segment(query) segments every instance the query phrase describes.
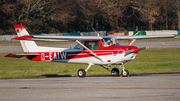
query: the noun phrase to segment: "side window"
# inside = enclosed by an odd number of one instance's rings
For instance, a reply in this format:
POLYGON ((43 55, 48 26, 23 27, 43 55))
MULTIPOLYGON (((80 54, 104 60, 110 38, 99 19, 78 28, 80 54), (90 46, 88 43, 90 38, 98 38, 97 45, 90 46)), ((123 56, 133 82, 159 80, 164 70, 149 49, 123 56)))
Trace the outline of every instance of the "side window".
POLYGON ((95 42, 95 44, 93 48, 94 49, 99 49, 99 43, 97 42, 95 42))
POLYGON ((86 45, 87 48, 92 49, 92 47, 93 43, 91 42, 87 42, 86 45))
POLYGON ((97 42, 86 42, 86 47, 90 49, 99 49, 99 43, 97 42))

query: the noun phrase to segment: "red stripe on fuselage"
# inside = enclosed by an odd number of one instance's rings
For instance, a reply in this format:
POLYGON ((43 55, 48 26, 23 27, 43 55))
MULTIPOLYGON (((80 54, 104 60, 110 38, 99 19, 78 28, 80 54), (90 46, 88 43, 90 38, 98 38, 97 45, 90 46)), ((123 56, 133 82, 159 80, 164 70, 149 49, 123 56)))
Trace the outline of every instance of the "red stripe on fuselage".
MULTIPOLYGON (((72 59, 85 58, 94 56, 93 54, 86 50, 82 51, 70 52, 67 51, 57 52, 30 52, 30 53, 28 52, 24 54, 39 54, 41 55, 30 57, 32 56, 28 56, 27 58, 34 61, 44 61, 59 60, 67 60, 72 59)), ((92 51, 98 56, 111 55, 115 55, 120 54, 124 51, 128 50, 134 47, 135 46, 125 46, 113 45, 111 46, 105 47, 102 49, 95 49, 90 51, 92 51)))
MULTIPOLYGON (((33 55, 33 57, 29 56, 27 58, 34 61, 42 61, 57 60, 62 60, 73 59, 84 58, 91 57, 94 55, 89 52, 82 51, 84 52, 38 52, 24 53, 27 54, 41 54, 39 55, 34 57, 33 55)), ((112 51, 92 51, 98 56, 109 55, 118 54, 118 52, 120 53, 119 51, 115 50, 110 50, 112 51)))

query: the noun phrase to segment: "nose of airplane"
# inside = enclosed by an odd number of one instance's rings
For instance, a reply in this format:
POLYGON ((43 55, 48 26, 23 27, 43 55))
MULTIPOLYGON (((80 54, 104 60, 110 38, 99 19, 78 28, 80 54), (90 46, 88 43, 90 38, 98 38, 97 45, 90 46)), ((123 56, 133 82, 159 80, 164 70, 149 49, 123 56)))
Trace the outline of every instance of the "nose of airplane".
POLYGON ((137 53, 140 49, 134 46, 130 47, 130 49, 123 52, 127 54, 128 53, 137 53))
POLYGON ((137 53, 139 50, 140 49, 134 46, 132 49, 135 51, 132 53, 137 53))

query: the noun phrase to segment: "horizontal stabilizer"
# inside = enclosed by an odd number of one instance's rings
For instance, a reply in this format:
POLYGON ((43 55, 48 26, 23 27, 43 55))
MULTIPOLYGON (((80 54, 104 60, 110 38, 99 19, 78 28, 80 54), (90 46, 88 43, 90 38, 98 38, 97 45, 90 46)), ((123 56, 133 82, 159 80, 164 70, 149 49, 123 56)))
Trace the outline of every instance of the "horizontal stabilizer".
POLYGON ((31 35, 25 35, 27 36, 22 36, 10 39, 13 40, 24 40, 29 38, 33 38, 33 36, 31 35))
POLYGON ((27 56, 36 56, 40 54, 13 54, 11 53, 3 57, 8 57, 19 58, 27 56))

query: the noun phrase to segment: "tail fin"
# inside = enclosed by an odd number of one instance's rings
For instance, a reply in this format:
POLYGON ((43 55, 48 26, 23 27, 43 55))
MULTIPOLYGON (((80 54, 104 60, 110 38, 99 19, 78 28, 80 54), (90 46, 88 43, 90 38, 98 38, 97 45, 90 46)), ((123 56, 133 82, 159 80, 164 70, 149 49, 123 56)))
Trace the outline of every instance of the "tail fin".
MULTIPOLYGON (((38 47, 36 43, 34 41, 30 41, 20 40, 20 42, 24 52, 33 52, 37 51, 38 47)), ((24 27, 22 23, 20 24, 14 25, 14 27, 19 38, 21 36, 29 35, 29 34, 25 28, 24 27)))

